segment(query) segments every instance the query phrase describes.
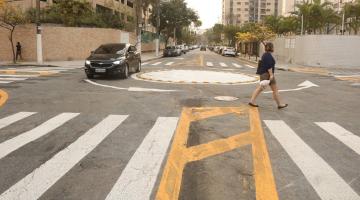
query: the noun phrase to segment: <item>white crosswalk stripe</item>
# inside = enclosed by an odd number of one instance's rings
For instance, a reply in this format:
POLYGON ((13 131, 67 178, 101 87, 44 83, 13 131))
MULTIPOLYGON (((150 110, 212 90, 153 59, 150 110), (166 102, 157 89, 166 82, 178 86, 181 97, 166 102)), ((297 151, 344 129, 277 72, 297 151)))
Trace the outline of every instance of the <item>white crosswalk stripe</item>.
POLYGON ((56 116, 50 119, 42 124, 31 130, 17 136, 0 144, 0 159, 1 159, 19 148, 45 135, 54 130, 73 118, 79 115, 79 113, 63 113, 61 114, 56 116))
POLYGON ((250 65, 246 64, 247 65, 244 65, 248 67, 253 69, 256 68, 250 65))
MULTIPOLYGON (((0 200, 17 199, 38 199, 61 179, 78 163, 92 152, 100 143, 117 129, 127 119, 129 115, 109 115, 89 130, 84 130, 84 134, 24 177, 20 177, 19 181, 0 194, 0 200)), ((159 173, 178 123, 178 117, 158 117, 156 121, 134 153, 120 174, 114 174, 118 179, 112 183, 113 187, 106 196, 106 200, 119 199, 133 200, 142 199, 150 199, 157 181, 159 173)), ((272 134, 292 160, 298 167, 322 200, 343 199, 360 200, 360 197, 344 179, 320 156, 307 144, 282 120, 263 120, 272 134)), ((36 140, 63 126, 69 121, 79 116, 84 116, 79 113, 62 113, 49 119, 33 129, 0 143, 0 160, 11 153, 26 145, 32 145, 31 142, 36 140)), ((352 133, 334 122, 315 122, 320 132, 322 129, 351 149, 360 155, 360 137, 352 133)), ((0 119, 0 132, 25 120, 29 120, 38 113, 35 112, 18 112, 0 119)))
POLYGON ((169 66, 170 66, 175 63, 173 62, 169 62, 164 65, 169 66))
POLYGON ((163 62, 157 62, 155 63, 151 64, 154 66, 161 64, 163 62))
POLYGON ((300 169, 309 182, 322 200, 343 199, 360 200, 360 196, 340 177, 334 169, 305 143, 284 121, 278 120, 264 120, 265 124, 270 130, 272 134, 277 140, 295 163, 300 169))
POLYGON ((360 155, 360 137, 354 134, 335 123, 333 122, 316 122, 317 125, 336 138, 354 151, 358 154, 360 155))
POLYGON ((27 78, 23 78, 9 77, 0 77, 0 81, 21 81, 29 79, 27 78))
POLYGON ((207 62, 207 66, 212 67, 214 66, 212 62, 207 62))
POLYGON ((146 65, 150 63, 146 62, 144 63, 142 63, 142 65, 146 65))
POLYGON ((107 197, 106 200, 113 200, 124 199, 129 200, 150 199, 151 193, 154 186, 167 150, 176 127, 178 118, 166 118, 160 117, 156 122, 154 126, 145 138, 142 143, 136 151, 129 162, 116 183, 107 197))
POLYGON ((0 77, 21 77, 28 78, 39 77, 39 75, 20 75, 12 74, 14 75, 10 74, 0 74, 0 77))
POLYGON ((77 163, 95 148, 129 116, 121 115, 110 115, 93 128, 88 131, 73 143, 63 150, 58 153, 49 160, 29 174, 6 191, 0 196, 0 200, 15 199, 28 199, 26 200, 38 199, 43 193, 60 179, 64 175, 77 163))
POLYGON ((15 81, 0 81, 1 84, 6 84, 14 82, 15 81))
POLYGON ((226 66, 228 65, 222 62, 220 62, 220 66, 224 67, 228 67, 226 66))
POLYGON ((242 68, 242 66, 236 63, 232 63, 234 67, 235 66, 237 68, 242 68))
POLYGON ((14 114, 10 116, 0 119, 0 129, 4 128, 18 121, 28 117, 34 114, 37 114, 34 112, 20 112, 15 114, 14 114))

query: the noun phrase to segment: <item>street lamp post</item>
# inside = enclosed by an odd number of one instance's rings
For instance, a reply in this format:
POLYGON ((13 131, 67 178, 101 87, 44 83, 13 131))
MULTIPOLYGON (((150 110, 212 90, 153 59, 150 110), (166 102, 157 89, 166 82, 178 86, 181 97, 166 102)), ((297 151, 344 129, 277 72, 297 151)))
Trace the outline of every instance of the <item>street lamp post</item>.
POLYGON ((41 31, 40 14, 40 0, 37 0, 36 3, 36 31, 37 51, 37 63, 41 64, 43 62, 42 47, 42 38, 41 31))

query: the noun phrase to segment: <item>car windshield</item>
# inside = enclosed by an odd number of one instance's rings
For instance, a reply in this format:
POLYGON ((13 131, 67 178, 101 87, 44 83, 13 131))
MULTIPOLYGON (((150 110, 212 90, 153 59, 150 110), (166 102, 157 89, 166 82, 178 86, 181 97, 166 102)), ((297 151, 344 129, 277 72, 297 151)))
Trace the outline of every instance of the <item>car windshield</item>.
POLYGON ((102 45, 97 49, 96 49, 94 53, 97 54, 124 54, 126 49, 126 45, 124 44, 110 44, 106 45, 102 45))
POLYGON ((168 50, 172 49, 176 49, 175 48, 174 46, 169 46, 165 48, 168 50))

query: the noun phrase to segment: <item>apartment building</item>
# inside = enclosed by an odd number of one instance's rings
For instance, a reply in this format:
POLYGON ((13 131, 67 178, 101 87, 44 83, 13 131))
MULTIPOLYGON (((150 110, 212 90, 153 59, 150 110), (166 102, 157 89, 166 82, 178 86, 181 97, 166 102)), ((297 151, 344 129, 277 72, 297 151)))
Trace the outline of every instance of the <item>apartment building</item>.
POLYGON ((251 22, 259 22, 263 20, 266 16, 273 15, 279 15, 279 2, 280 0, 222 0, 222 23, 225 25, 233 24, 231 25, 240 25, 244 23, 251 22))
MULTIPOLYGON (((110 12, 118 14, 123 20, 127 21, 131 21, 134 19, 135 15, 135 9, 134 0, 87 0, 97 12, 110 12)), ((36 1, 38 0, 7 0, 6 2, 18 7, 22 8, 23 10, 27 10, 31 8, 35 8, 36 6, 36 1)), ((62 0, 40 0, 40 5, 43 9, 44 8, 60 1, 62 0)))

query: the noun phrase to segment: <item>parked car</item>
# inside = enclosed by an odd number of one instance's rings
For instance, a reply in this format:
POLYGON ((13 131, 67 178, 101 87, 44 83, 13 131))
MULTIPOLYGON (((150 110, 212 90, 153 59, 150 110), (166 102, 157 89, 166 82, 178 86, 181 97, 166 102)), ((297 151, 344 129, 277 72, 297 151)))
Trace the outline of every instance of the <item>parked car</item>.
POLYGON ((181 50, 178 48, 174 46, 169 46, 165 48, 163 52, 163 56, 165 57, 170 56, 177 56, 181 55, 181 50))
POLYGON ((200 47, 200 51, 206 51, 206 47, 207 46, 203 45, 200 47))
POLYGON ((178 46, 176 47, 180 49, 182 54, 186 54, 187 52, 186 47, 185 49, 185 45, 176 45, 178 46))
POLYGON ((92 54, 86 59, 85 64, 85 72, 88 78, 94 78, 94 75, 114 75, 125 78, 128 78, 131 72, 141 72, 141 57, 135 46, 128 43, 114 43, 112 44, 103 44, 94 51, 90 53, 92 54))
POLYGON ((234 56, 236 56, 236 52, 235 48, 231 47, 225 47, 222 52, 223 57, 224 56, 228 56, 228 55, 236 57, 234 56))

